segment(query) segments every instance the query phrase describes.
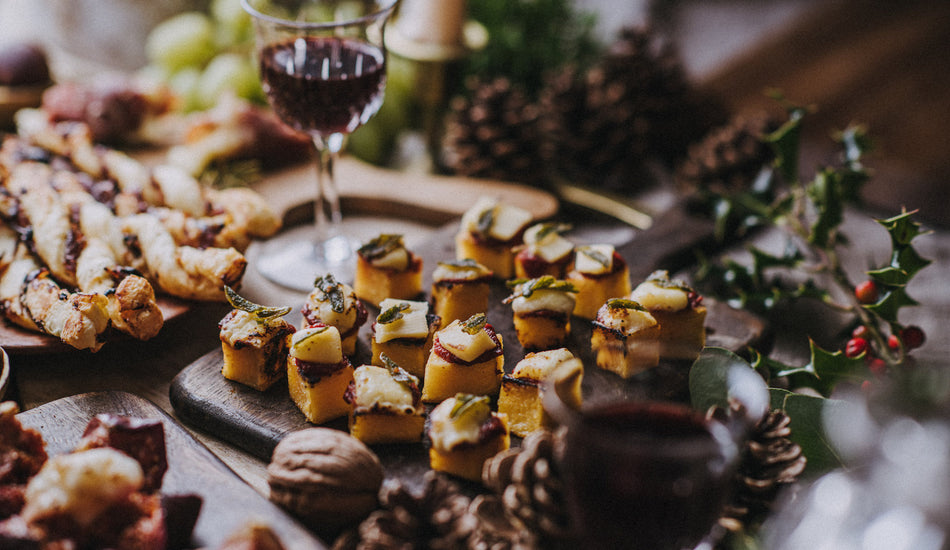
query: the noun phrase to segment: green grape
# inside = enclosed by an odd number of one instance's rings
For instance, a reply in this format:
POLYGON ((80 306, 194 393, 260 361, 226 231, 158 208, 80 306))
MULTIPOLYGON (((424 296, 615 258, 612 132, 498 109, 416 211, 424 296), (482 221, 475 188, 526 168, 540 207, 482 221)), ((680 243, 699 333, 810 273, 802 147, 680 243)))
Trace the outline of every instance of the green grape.
POLYGON ((214 27, 209 17, 201 12, 185 12, 174 16, 156 25, 148 35, 146 41, 146 54, 149 61, 173 72, 185 67, 201 67, 216 54, 214 39, 214 27))
POLYGON ((202 71, 194 67, 186 67, 176 72, 169 77, 167 81, 170 88, 181 101, 181 110, 186 111, 192 111, 201 109, 202 107, 198 92, 202 71))
POLYGON ((249 43, 252 37, 252 18, 243 8, 240 0, 213 0, 210 7, 210 12, 216 24, 217 43, 221 47, 231 47, 249 43))
POLYGON ((202 73, 198 85, 199 102, 205 108, 213 106, 225 91, 232 91, 239 97, 255 101, 259 95, 260 83, 257 71, 249 57, 245 55, 234 53, 221 53, 210 61, 202 73))

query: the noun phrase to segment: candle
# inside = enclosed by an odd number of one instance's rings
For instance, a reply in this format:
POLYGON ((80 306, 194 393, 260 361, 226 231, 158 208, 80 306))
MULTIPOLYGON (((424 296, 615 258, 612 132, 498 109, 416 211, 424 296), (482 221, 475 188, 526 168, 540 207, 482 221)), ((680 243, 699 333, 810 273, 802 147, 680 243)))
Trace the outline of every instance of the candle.
POLYGON ((462 32, 466 17, 466 0, 403 0, 399 9, 399 14, 396 24, 400 33, 407 39, 420 42, 448 46, 454 46, 462 44, 462 32))

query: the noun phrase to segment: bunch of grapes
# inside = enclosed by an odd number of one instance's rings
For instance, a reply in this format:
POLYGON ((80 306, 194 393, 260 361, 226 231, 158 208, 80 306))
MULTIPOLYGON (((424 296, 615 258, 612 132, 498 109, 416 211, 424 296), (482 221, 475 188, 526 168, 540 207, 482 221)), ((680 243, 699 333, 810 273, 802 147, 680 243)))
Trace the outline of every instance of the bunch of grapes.
POLYGON ((214 106, 223 93, 230 93, 260 104, 265 100, 253 58, 253 31, 251 17, 243 9, 239 0, 212 0, 208 12, 190 11, 175 15, 155 26, 146 39, 147 66, 142 71, 163 81, 181 98, 181 108, 186 111, 203 110, 214 106))

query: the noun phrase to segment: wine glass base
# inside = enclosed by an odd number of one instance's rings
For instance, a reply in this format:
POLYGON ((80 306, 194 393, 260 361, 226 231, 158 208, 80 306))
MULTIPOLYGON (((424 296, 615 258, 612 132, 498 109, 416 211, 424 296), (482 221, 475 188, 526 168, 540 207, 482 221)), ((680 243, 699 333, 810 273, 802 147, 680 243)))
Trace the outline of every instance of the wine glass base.
POLYGON ((303 292, 312 290, 316 278, 331 273, 337 280, 351 282, 355 272, 355 253, 358 243, 345 235, 337 235, 321 243, 314 243, 312 227, 301 227, 284 233, 263 243, 255 261, 258 272, 270 281, 284 287, 303 292))

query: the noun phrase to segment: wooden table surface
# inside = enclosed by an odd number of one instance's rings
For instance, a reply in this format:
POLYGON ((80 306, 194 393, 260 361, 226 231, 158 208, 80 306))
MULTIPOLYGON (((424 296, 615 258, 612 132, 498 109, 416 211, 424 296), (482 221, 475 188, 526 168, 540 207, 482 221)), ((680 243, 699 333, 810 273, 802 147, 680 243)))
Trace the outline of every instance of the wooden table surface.
MULTIPOLYGON (((950 174, 950 162, 943 133, 950 125, 945 89, 950 88, 950 28, 950 3, 918 1, 901 3, 900 9, 889 2, 853 1, 833 2, 797 24, 703 78, 704 84, 724 92, 736 108, 759 105, 762 91, 769 86, 782 86, 793 100, 819 103, 828 119, 812 131, 826 135, 830 126, 869 117, 872 134, 883 135, 882 162, 871 188, 871 207, 880 214, 891 215, 902 205, 920 209, 935 227, 950 223, 946 202, 950 191, 942 183, 950 174)), ((218 345, 217 322, 228 310, 226 305, 202 305, 168 325, 153 341, 111 343, 95 354, 69 352, 51 355, 12 355, 11 361, 13 376, 10 397, 18 399, 25 410, 57 398, 90 391, 125 390, 149 399, 169 412, 168 383, 183 368, 218 345)), ((950 233, 941 229, 921 240, 920 253, 936 260, 914 282, 909 292, 923 304, 906 314, 929 333, 927 344, 915 353, 921 358, 942 361, 950 354, 950 340, 944 327, 950 326, 950 299, 945 286, 950 277, 950 233)), ((264 463, 217 441, 213 433, 196 435, 257 490, 265 494, 264 463)), ((886 253, 887 244, 864 213, 849 220, 849 227, 866 239, 850 258, 853 266, 866 266, 869 257, 886 253)), ((824 149, 818 144, 808 159, 821 159, 824 149)), ((256 287, 265 296, 275 296, 275 288, 256 287)), ((800 352, 793 347, 786 352, 792 357, 800 352)))

